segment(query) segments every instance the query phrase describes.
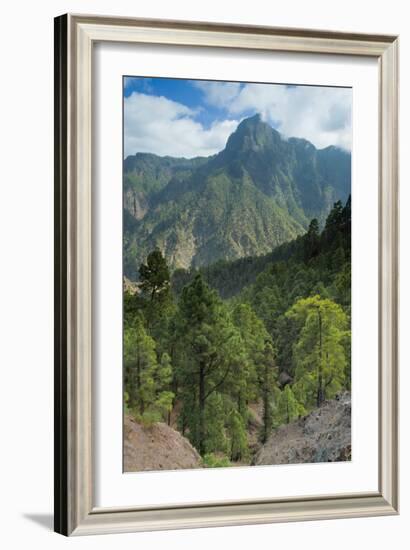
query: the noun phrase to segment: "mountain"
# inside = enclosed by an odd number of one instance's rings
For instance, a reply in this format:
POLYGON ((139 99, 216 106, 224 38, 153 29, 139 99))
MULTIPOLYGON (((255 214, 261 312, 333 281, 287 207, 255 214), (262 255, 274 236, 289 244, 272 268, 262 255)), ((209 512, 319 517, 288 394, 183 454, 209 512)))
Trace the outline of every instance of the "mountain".
MULTIPOLYGON (((249 256, 229 261, 220 259, 214 263, 199 268, 181 269, 174 270, 171 276, 171 285, 175 294, 180 295, 184 286, 192 282, 199 272, 209 285, 215 289, 223 299, 229 299, 239 294, 244 289, 254 284, 259 277, 262 284, 262 290, 266 280, 265 275, 270 273, 276 267, 274 283, 282 297, 282 302, 285 295, 292 298, 294 287, 300 292, 301 275, 309 265, 310 274, 307 281, 303 284, 304 290, 308 296, 313 292, 319 281, 326 286, 332 286, 343 264, 350 261, 351 255, 351 200, 350 195, 344 206, 339 200, 334 205, 329 214, 322 230, 314 238, 315 244, 312 248, 312 235, 309 231, 293 240, 278 246, 267 254, 256 256, 249 256), (312 270, 317 271, 318 277, 314 277, 312 270)), ((130 282, 126 278, 124 283, 132 290, 130 282)), ((344 291, 350 286, 346 280, 343 286, 344 291)), ((338 297, 339 302, 346 306, 346 301, 338 297)), ((290 307, 291 303, 287 303, 285 307, 290 307)), ((269 284, 273 281, 268 277, 269 284)), ((251 295, 256 295, 252 290, 251 295)))
POLYGON ((220 259, 229 260, 266 254, 280 244, 291 240, 305 232, 311 219, 315 216, 322 223, 336 199, 345 202, 350 192, 351 154, 333 146, 318 150, 307 140, 296 138, 286 139, 257 115, 242 121, 228 139, 224 150, 211 157, 190 159, 166 157, 139 153, 124 160, 124 274, 132 280, 137 278, 139 265, 155 247, 160 247, 172 269, 206 266, 220 259))

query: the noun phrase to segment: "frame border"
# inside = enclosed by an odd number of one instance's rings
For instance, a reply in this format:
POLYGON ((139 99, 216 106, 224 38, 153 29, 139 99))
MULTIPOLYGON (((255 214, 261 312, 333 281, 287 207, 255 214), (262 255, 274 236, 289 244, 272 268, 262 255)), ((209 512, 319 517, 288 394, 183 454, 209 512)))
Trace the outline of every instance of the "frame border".
POLYGON ((398 167, 398 37, 390 35, 370 35, 312 30, 206 23, 65 14, 55 19, 55 92, 55 169, 55 292, 55 382, 54 391, 55 531, 64 535, 79 535, 307 520, 389 515, 398 514, 398 167), (379 308, 379 489, 376 493, 312 496, 294 498, 141 508, 94 508, 92 500, 93 474, 92 451, 92 256, 91 111, 92 47, 96 41, 103 41, 225 48, 367 56, 378 59, 379 76, 379 308))

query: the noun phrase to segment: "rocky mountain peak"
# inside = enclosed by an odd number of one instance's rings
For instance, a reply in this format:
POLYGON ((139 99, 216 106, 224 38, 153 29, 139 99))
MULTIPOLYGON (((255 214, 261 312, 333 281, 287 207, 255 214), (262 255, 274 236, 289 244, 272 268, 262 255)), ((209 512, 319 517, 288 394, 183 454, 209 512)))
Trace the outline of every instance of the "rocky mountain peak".
POLYGON ((246 118, 239 124, 236 130, 229 138, 226 145, 226 151, 230 151, 243 152, 251 150, 252 151, 260 151, 273 146, 275 142, 281 139, 279 133, 263 120, 260 114, 255 114, 254 116, 246 118))
POLYGON ((203 266, 222 259, 227 261, 249 256, 259 256, 271 252, 273 248, 304 233, 313 217, 322 223, 336 200, 346 201, 350 190, 351 171, 350 154, 335 148, 318 149, 308 141, 300 138, 284 138, 257 114, 242 121, 228 139, 226 147, 217 154, 207 158, 185 159, 139 154, 124 161, 124 240, 127 244, 124 253, 124 274, 132 280, 138 280, 138 267, 153 248, 160 248, 172 269, 203 266))

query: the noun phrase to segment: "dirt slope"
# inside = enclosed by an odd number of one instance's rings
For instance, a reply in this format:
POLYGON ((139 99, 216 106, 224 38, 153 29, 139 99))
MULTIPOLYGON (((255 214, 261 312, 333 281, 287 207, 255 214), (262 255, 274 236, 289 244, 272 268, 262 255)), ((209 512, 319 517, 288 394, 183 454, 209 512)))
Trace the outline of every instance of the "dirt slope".
POLYGON ((201 467, 201 461, 200 456, 185 437, 164 423, 156 423, 149 427, 145 427, 138 423, 126 415, 124 427, 124 470, 128 472, 135 471, 162 470, 185 469, 201 467))
POLYGON ((320 408, 316 409, 306 416, 292 423, 280 427, 274 431, 266 443, 255 456, 254 463, 260 465, 324 462, 345 461, 351 459, 351 397, 349 393, 345 392, 336 399, 325 402, 320 408))

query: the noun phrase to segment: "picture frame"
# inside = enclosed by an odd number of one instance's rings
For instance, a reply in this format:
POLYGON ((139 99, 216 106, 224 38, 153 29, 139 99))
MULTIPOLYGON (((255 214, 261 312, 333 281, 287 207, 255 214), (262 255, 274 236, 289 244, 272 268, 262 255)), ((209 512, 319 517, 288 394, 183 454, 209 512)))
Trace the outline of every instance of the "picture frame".
POLYGON ((55 531, 64 535, 79 535, 323 519, 389 515, 398 513, 398 114, 398 37, 308 30, 80 15, 63 15, 55 19, 55 397, 55 531), (378 344, 379 408, 378 428, 379 438, 379 486, 377 492, 316 495, 208 503, 99 508, 94 505, 93 423, 95 411, 92 398, 93 378, 93 302, 92 228, 93 210, 92 161, 93 148, 92 111, 93 46, 101 42, 228 49, 362 56, 377 60, 379 81, 379 232, 378 239, 379 261, 379 340, 378 344))

